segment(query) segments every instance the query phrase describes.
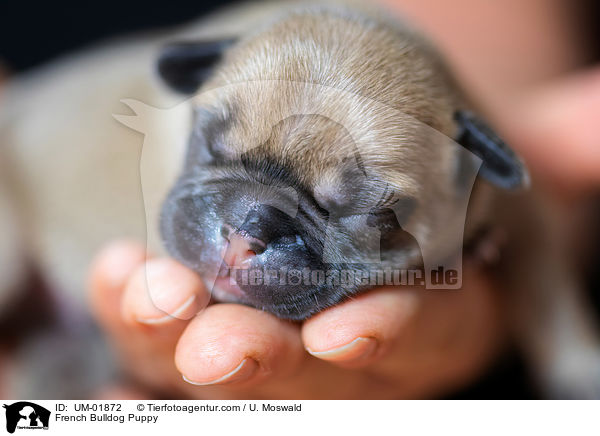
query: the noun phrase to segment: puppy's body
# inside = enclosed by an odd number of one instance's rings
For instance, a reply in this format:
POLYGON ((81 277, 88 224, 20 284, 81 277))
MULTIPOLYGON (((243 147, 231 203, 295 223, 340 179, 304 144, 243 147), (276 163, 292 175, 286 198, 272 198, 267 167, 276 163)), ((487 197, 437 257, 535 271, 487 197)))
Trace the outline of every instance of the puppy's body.
MULTIPOLYGON (((265 2, 259 5, 248 5, 216 14, 168 35, 150 35, 106 46, 60 60, 12 81, 0 94, 0 134, 3 189, 9 184, 14 194, 6 203, 18 201, 17 213, 23 229, 21 245, 26 244, 29 253, 55 288, 67 293, 72 300, 83 302, 86 271, 95 252, 107 241, 114 238, 129 237, 139 240, 146 240, 146 224, 139 172, 143 136, 117 122, 111 115, 127 111, 120 101, 127 98, 140 100, 157 107, 170 107, 181 101, 182 97, 167 90, 156 75, 154 64, 161 47, 173 38, 220 38, 238 34, 254 28, 278 6, 265 2)), ((157 125, 167 142, 180 145, 182 154, 188 134, 185 126, 157 125)), ((14 250, 18 242, 3 241, 0 250, 7 255, 23 250, 14 250)), ((16 261, 0 264, 2 278, 15 271, 16 261)), ((0 289, 5 293, 16 287, 1 280, 0 289)), ((166 191, 170 182, 169 178, 158 184, 166 191)), ((175 153, 169 160, 180 161, 175 153)), ((18 236, 14 230, 6 234, 18 236)), ((151 249, 161 251, 160 245, 151 249)))
MULTIPOLYGON (((350 197, 348 191, 382 194, 377 190, 387 185, 403 199, 419 202, 407 217, 407 226, 414 228, 421 250, 449 256, 453 239, 444 229, 450 227, 448 215, 459 221, 455 149, 430 147, 416 136, 424 125, 454 139, 459 130, 452 116, 466 106, 464 99, 436 53, 414 32, 371 11, 349 9, 340 6, 302 7, 289 15, 274 4, 254 8, 253 20, 239 19, 247 16, 244 10, 226 14, 182 32, 76 59, 20 81, 2 99, 7 111, 0 133, 8 169, 6 176, 18 202, 25 242, 56 288, 67 291, 74 298, 81 298, 86 268, 94 253, 108 239, 127 237, 157 242, 161 238, 148 232, 158 232, 160 207, 167 197, 161 226, 170 252, 201 273, 217 264, 221 247, 214 241, 219 228, 242 229, 253 206, 246 203, 248 196, 259 197, 258 190, 231 193, 226 203, 216 195, 193 207, 204 230, 190 227, 181 205, 191 197, 181 187, 193 177, 193 187, 205 192, 207 175, 230 179, 233 173, 256 183, 255 173, 286 170, 285 186, 297 190, 307 222, 290 222, 286 232, 272 237, 274 243, 293 235, 302 244, 275 245, 259 255, 270 262, 315 264, 313 249, 319 239, 319 209, 357 204, 367 196, 350 197), (151 72, 158 47, 174 38, 229 37, 243 35, 202 89, 215 91, 204 93, 182 105, 190 116, 163 117, 152 124, 162 146, 143 162, 143 171, 152 175, 152 187, 141 196, 139 167, 143 137, 116 122, 110 114, 122 112, 121 99, 136 99, 160 108, 175 105, 178 97, 165 93, 151 72), (329 165, 331 155, 344 159, 357 153, 358 157, 352 164, 368 176, 362 184, 340 172, 329 165), (202 139, 213 138, 219 149, 207 158, 200 150, 208 145, 188 140, 192 130, 202 139), (323 92, 324 87, 359 97, 362 105, 348 105, 323 92), (322 113, 345 113, 339 124, 312 111, 316 100, 322 113), (252 83, 242 91, 220 92, 238 83, 252 83), (343 124, 355 126, 362 136, 347 134, 343 124), (291 117, 290 107, 311 109, 291 117), (206 259, 192 260, 199 246, 206 259), (214 134, 205 129, 222 125, 214 134), (192 118, 194 108, 201 114, 192 118)), ((557 336, 539 335, 558 318, 554 315, 543 316, 541 322, 527 323, 537 363, 559 362, 567 342, 579 353, 596 345, 588 327, 575 327, 586 316, 562 307, 571 307, 574 284, 566 283, 548 292, 549 307, 576 321, 565 323, 557 336), (554 341, 563 333, 569 340, 554 341)), ((242 301, 286 317, 303 318, 360 290, 354 286, 340 291, 325 287, 319 290, 303 289, 306 299, 264 288, 242 301)), ((360 251, 348 236, 360 232, 364 224, 348 223, 348 217, 368 215, 373 204, 364 204, 367 212, 345 211, 333 226, 340 250, 334 250, 334 259, 344 258, 342 248, 350 248, 352 264, 361 264, 360 251)), ((478 184, 472 193, 467 238, 492 218, 490 202, 505 211, 486 185, 478 184)), ((525 257, 536 259, 534 270, 552 282, 571 282, 569 271, 556 271, 557 256, 554 250, 549 256, 531 253, 525 257)), ((389 265, 411 266, 416 256, 398 245, 382 253, 389 265)), ((543 378, 563 389, 577 368, 562 372, 545 366, 543 378)), ((528 284, 516 276, 514 295, 539 295, 537 279, 528 284)), ((257 219, 285 221, 276 211, 259 209, 257 219)), ((585 365, 585 380, 596 375, 598 359, 585 365)), ((522 220, 511 223, 494 218, 494 224, 517 227, 522 220)), ((159 253, 163 247, 152 242, 150 249, 159 253)), ((526 310, 531 301, 518 307, 526 310)))

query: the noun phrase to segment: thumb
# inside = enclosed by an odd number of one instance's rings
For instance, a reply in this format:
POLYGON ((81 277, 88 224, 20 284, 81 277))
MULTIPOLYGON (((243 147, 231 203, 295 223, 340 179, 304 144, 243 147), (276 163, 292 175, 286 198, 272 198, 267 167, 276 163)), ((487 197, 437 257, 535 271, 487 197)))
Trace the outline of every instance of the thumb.
POLYGON ((506 136, 525 159, 533 173, 552 182, 572 188, 583 189, 600 186, 600 68, 596 68, 561 79, 529 94, 504 119, 506 136))

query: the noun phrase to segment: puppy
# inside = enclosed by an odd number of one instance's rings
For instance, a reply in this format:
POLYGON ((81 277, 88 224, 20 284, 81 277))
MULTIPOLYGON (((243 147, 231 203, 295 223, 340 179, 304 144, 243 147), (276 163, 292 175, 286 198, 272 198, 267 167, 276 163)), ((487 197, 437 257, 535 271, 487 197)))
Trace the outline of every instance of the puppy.
POLYGON ((529 185, 526 170, 512 151, 478 117, 434 49, 417 32, 369 7, 336 4, 286 7, 270 4, 220 15, 199 33, 195 25, 169 38, 161 37, 56 65, 15 85, 8 93, 9 113, 1 134, 10 171, 6 177, 19 202, 26 243, 54 285, 74 295, 81 293, 85 267, 92 254, 106 239, 128 236, 148 239, 151 251, 165 250, 204 277, 217 300, 251 305, 286 319, 302 320, 374 285, 371 276, 384 272, 409 272, 410 284, 449 289, 461 287, 460 269, 463 241, 475 247, 483 244, 494 227, 512 235, 502 261, 518 333, 546 392, 552 396, 596 397, 600 384, 597 339, 577 294, 577 282, 564 258, 542 198, 532 194, 505 195, 499 190, 518 190, 529 185), (163 48, 156 67, 162 79, 176 91, 190 96, 173 111, 158 111, 142 123, 138 99, 151 106, 170 107, 177 101, 148 76, 147 69, 159 46, 163 48), (127 125, 147 134, 141 151, 141 137, 110 119, 124 97, 138 115, 116 117, 127 125), (515 229, 532 227, 526 241, 515 229), (80 75, 78 65, 98 72, 80 75), (444 276, 442 283, 432 280, 436 271, 444 276), (547 241, 543 251, 531 241, 547 241), (149 143, 149 123, 155 133, 149 143))

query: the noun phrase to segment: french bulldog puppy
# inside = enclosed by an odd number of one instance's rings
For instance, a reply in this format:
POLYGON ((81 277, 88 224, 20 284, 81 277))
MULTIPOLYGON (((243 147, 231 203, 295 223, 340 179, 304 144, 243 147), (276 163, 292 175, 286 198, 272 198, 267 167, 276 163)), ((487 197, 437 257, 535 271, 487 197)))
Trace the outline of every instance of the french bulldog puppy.
POLYGON ((57 63, 12 85, 6 94, 0 134, 7 187, 20 218, 22 241, 55 288, 72 297, 83 294, 85 269, 97 247, 113 238, 132 237, 149 241, 149 250, 168 253, 203 276, 216 300, 246 304, 287 319, 301 320, 373 286, 372 271, 410 271, 415 284, 433 288, 432 273, 441 269, 451 273, 442 289, 460 288, 460 255, 465 244, 476 248, 489 243, 498 228, 508 236, 501 263, 515 319, 515 335, 529 355, 545 392, 551 396, 596 397, 600 395, 600 358, 596 333, 578 296, 577 280, 564 258, 561 241, 543 199, 534 192, 520 192, 530 184, 522 162, 477 115, 433 47, 419 33, 370 6, 333 2, 323 5, 267 3, 240 7, 168 35, 145 38, 57 63), (115 118, 145 134, 146 138, 118 123, 111 115, 123 111, 122 99, 138 114, 115 118), (178 109, 155 112, 142 127, 139 100, 147 106, 178 109), (157 75, 178 94, 167 94, 157 75), (153 131, 152 147, 148 145, 148 123, 153 131), (291 271, 301 271, 301 277, 290 277, 291 271))

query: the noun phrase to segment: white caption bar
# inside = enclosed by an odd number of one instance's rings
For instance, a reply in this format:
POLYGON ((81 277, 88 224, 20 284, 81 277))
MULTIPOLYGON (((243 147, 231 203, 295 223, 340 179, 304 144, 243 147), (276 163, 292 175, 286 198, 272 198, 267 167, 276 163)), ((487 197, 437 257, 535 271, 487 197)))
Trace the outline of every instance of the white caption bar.
POLYGON ((176 432, 184 434, 253 434, 258 432, 262 435, 351 434, 388 434, 427 435, 431 434, 486 435, 538 434, 551 435, 600 435, 600 424, 597 419, 600 403, 595 401, 186 401, 25 401, 4 401, 0 434, 32 435, 99 435, 116 434, 163 435, 176 432))

